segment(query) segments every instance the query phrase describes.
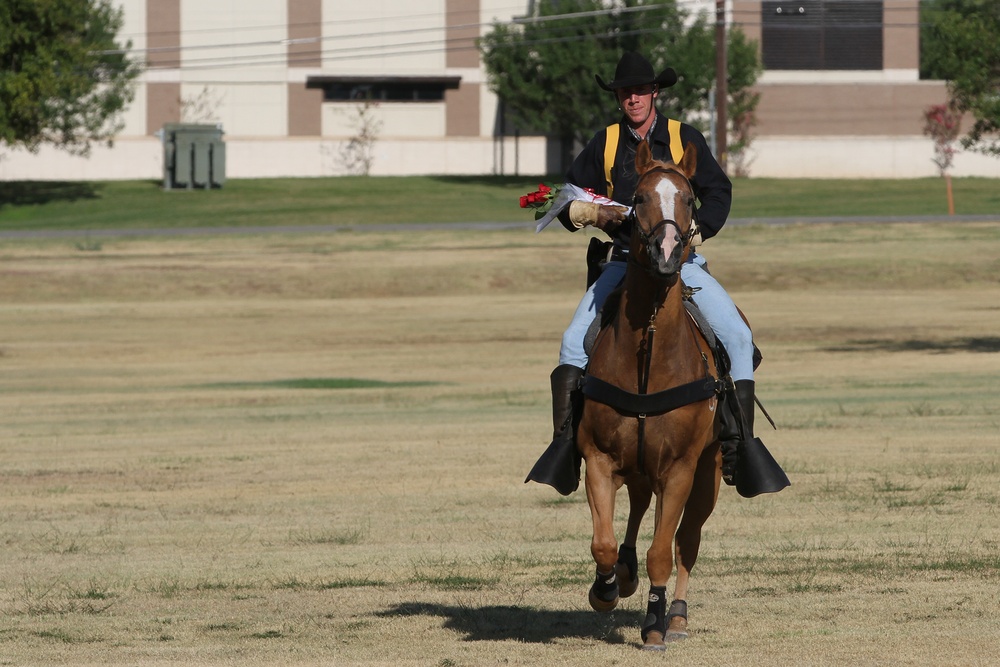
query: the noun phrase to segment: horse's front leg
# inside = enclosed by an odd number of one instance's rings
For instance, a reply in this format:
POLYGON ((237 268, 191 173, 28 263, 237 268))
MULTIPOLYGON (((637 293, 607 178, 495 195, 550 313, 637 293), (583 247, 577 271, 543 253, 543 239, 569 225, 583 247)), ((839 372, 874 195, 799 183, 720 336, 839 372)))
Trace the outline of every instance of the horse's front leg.
POLYGON ((666 586, 673 567, 673 541, 685 504, 690 493, 694 474, 694 462, 681 459, 674 462, 657 485, 656 523, 653 541, 647 553, 647 571, 650 581, 647 614, 642 626, 641 634, 644 644, 643 648, 649 650, 664 650, 667 628, 666 586))
POLYGON ((618 556, 613 524, 615 499, 620 484, 616 482, 612 474, 610 461, 605 455, 593 451, 586 459, 585 485, 593 523, 592 555, 595 561, 597 573, 589 595, 590 603, 595 610, 604 612, 613 610, 618 605, 619 593, 615 567, 618 556))
POLYGON ((685 639, 688 635, 687 596, 691 570, 694 566, 699 553, 703 526, 713 511, 717 501, 720 483, 719 448, 718 444, 714 444, 704 451, 698 462, 691 492, 685 507, 682 520, 676 534, 675 547, 676 576, 674 598, 667 613, 667 629, 665 640, 669 642, 685 639))
POLYGON ((628 489, 630 508, 625 536, 618 552, 618 560, 616 564, 616 572, 618 581, 620 597, 630 597, 636 590, 638 586, 638 565, 636 547, 638 535, 642 520, 650 504, 652 496, 652 489, 647 478, 638 475, 629 479, 626 483, 628 489))

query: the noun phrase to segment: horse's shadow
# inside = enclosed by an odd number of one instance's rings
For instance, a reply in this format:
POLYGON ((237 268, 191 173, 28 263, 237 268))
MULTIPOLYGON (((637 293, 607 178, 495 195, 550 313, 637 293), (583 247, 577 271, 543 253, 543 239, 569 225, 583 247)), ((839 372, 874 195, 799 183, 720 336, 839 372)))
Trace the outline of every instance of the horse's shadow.
POLYGON ((464 641, 498 641, 509 640, 532 643, 549 643, 560 638, 591 639, 611 644, 625 644, 637 640, 642 614, 637 611, 617 611, 606 614, 599 614, 589 610, 549 610, 525 607, 491 605, 480 607, 418 602, 403 602, 376 614, 380 618, 407 616, 431 616, 443 618, 445 628, 461 633, 464 641))

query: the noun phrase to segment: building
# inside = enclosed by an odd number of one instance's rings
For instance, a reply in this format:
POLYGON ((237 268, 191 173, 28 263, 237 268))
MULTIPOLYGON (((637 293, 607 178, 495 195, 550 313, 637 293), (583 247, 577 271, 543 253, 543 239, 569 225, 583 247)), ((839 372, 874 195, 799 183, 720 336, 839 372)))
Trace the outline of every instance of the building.
MULTIPOLYGON (((931 105, 947 102, 946 82, 919 80, 919 0, 730 0, 730 21, 759 43, 765 71, 758 84, 761 97, 749 172, 755 176, 879 177, 900 178, 936 175, 932 141, 923 135, 923 111, 931 105)), ((951 174, 958 176, 1000 176, 1000 160, 973 153, 958 153, 951 174)))
MULTIPOLYGON (((39 154, 7 153, 0 162, 0 180, 162 178, 164 149, 158 134, 167 122, 217 123, 225 134, 227 178, 330 176, 367 169, 373 175, 448 174, 545 174, 557 149, 540 136, 500 136, 497 99, 488 89, 474 40, 496 21, 504 22, 526 13, 531 0, 375 0, 359 4, 339 0, 119 0, 125 15, 123 34, 150 65, 140 80, 135 101, 125 115, 126 126, 111 148, 95 146, 90 158, 78 158, 44 147, 39 154)), ((922 109, 945 100, 945 84, 918 80, 918 0, 726 0, 727 21, 759 41, 767 70, 760 82, 761 101, 749 169, 752 176, 909 177, 934 175, 933 144, 922 133, 922 109), (816 48, 848 34, 864 49, 816 48), (843 26, 837 10, 849 10, 849 25, 843 26)), ((958 155, 954 175, 1000 175, 1000 161, 975 155, 958 155)), ((715 12, 715 0, 678 0, 691 11, 715 12)))

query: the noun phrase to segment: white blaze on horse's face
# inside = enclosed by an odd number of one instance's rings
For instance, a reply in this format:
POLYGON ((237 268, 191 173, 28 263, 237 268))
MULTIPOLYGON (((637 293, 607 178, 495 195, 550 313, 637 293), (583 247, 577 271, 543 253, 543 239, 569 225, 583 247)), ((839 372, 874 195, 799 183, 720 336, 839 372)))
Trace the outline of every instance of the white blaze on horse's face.
MULTIPOLYGON (((655 188, 660 200, 660 212, 661 220, 669 220, 678 222, 677 217, 678 203, 681 199, 681 194, 676 184, 670 178, 663 178, 657 183, 655 188)), ((660 244, 663 252, 663 257, 669 257, 679 243, 680 239, 675 228, 671 226, 665 226, 663 238, 660 244)))

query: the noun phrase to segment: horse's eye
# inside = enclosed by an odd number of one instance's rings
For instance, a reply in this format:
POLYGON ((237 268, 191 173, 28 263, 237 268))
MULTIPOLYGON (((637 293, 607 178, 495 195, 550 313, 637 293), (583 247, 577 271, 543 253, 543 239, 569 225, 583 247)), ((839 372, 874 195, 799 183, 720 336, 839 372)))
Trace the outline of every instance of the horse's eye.
POLYGON ((633 204, 636 205, 640 205, 644 202, 644 198, 645 199, 643 195, 635 195, 633 199, 633 204))

